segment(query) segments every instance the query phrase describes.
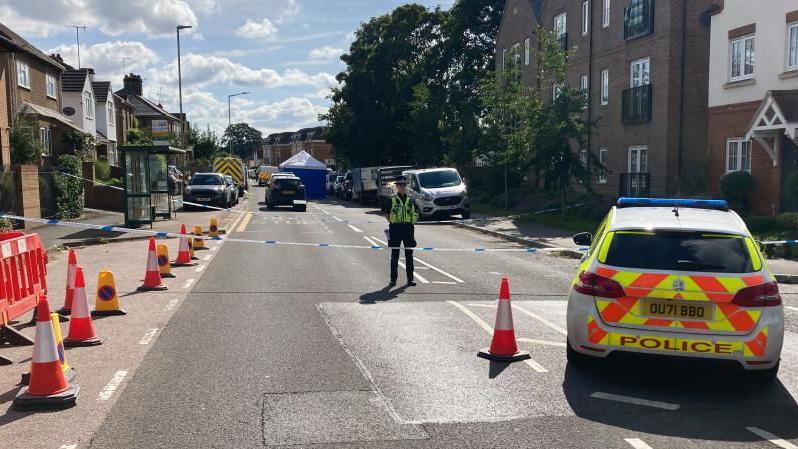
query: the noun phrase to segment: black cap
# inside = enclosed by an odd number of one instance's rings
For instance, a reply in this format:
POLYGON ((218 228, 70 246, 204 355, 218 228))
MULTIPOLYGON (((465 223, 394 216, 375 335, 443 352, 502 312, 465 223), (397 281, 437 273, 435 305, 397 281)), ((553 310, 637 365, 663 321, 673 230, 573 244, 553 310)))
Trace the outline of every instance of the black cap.
POLYGON ((407 184, 407 180, 405 176, 400 176, 395 179, 394 183, 398 185, 405 185, 407 184))

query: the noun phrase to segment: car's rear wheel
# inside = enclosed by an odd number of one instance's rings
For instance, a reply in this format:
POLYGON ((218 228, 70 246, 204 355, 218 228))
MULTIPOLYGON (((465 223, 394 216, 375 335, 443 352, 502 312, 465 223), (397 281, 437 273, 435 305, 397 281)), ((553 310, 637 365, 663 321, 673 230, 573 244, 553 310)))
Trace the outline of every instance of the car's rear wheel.
POLYGON ((466 210, 460 215, 462 215, 462 219, 466 220, 470 219, 471 215, 471 214, 470 210, 466 210))
POLYGON ((762 370, 751 370, 744 373, 747 379, 753 382, 765 383, 774 381, 777 379, 778 373, 780 366, 780 362, 777 362, 773 367, 768 369, 762 370))

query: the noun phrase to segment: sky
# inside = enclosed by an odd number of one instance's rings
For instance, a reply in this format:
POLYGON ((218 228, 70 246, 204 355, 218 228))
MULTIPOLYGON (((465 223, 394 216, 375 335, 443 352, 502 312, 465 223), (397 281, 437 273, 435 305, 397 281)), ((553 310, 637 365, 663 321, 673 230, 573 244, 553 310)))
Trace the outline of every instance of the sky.
MULTIPOLYGON (((76 30, 69 25, 86 26, 80 33, 80 66, 95 68, 95 81, 110 80, 115 91, 123 87, 122 80, 125 73, 138 73, 144 78, 144 95, 174 112, 178 111, 177 54, 175 26, 179 24, 194 27, 181 33, 183 108, 193 126, 223 132, 228 120, 227 95, 246 91, 251 93, 233 98, 231 112, 233 123, 246 122, 262 131, 264 135, 318 125, 317 116, 328 109, 330 88, 336 84, 335 75, 345 68, 339 56, 346 53, 359 25, 372 17, 387 13, 407 1, 396 0, 31 0, 0 0, 0 21, 47 53, 60 53, 67 63, 77 67, 76 30)), ((449 8, 455 0, 415 0, 424 6, 449 8)))

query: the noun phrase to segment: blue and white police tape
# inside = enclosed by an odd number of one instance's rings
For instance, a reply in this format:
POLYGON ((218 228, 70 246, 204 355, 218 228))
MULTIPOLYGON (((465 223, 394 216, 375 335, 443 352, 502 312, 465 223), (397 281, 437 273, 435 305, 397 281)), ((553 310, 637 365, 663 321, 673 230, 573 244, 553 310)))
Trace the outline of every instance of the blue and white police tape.
MULTIPOLYGON (((221 241, 235 243, 257 244, 271 246, 353 249, 376 250, 403 249, 405 248, 376 245, 352 245, 325 243, 289 242, 269 240, 240 239, 228 237, 217 237, 199 236, 169 232, 128 228, 116 226, 109 226, 94 224, 73 222, 61 220, 26 217, 8 214, 0 214, 0 218, 50 225, 87 229, 92 229, 109 232, 135 233, 152 236, 156 238, 181 238, 185 237, 209 241, 221 241)), ((543 253, 561 251, 567 248, 450 248, 428 247, 414 247, 414 251, 431 252, 454 252, 477 253, 499 252, 504 253, 543 253)), ((580 251, 587 250, 580 247, 580 251)))
POLYGON ((798 240, 794 239, 790 240, 770 241, 766 241, 758 242, 762 245, 781 245, 798 244, 798 240))

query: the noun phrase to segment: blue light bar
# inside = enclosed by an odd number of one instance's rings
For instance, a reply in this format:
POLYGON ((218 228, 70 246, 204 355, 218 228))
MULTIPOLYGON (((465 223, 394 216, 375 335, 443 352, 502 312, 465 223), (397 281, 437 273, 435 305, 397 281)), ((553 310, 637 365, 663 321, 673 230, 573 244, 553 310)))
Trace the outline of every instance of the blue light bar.
POLYGON ((619 198, 616 204, 617 208, 638 207, 670 207, 693 208, 719 210, 725 211, 729 210, 727 201, 723 200, 684 199, 654 198, 619 198))

